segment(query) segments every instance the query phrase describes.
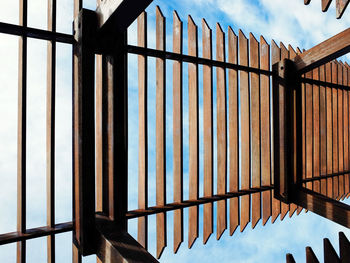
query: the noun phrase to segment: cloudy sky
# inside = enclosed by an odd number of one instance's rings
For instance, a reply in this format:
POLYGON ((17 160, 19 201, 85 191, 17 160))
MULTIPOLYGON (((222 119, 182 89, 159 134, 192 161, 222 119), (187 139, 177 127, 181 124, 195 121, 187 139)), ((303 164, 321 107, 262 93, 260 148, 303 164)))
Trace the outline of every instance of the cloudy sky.
MULTIPOLYGON (((187 15, 191 14, 196 24, 201 28, 201 19, 205 18, 213 31, 213 41, 215 37, 215 24, 219 21, 225 32, 230 25, 237 34, 240 28, 247 36, 251 31, 257 39, 262 34, 270 44, 273 38, 278 44, 281 40, 285 45, 307 49, 347 28, 350 23, 350 18, 347 11, 341 20, 335 20, 335 9, 333 4, 327 13, 321 13, 320 0, 313 0, 309 6, 304 6, 302 0, 295 1, 275 0, 223 0, 161 1, 153 1, 147 10, 149 15, 148 30, 148 47, 155 48, 155 6, 159 5, 167 19, 167 50, 172 51, 172 13, 175 9, 184 23, 184 52, 187 53, 187 15)), ((338 225, 310 213, 304 213, 291 219, 286 217, 282 223, 279 219, 272 225, 270 221, 263 228, 261 220, 253 231, 250 224, 243 233, 236 232, 231 238, 226 230, 219 242, 212 236, 206 245, 202 245, 202 214, 200 209, 200 236, 191 250, 187 250, 187 222, 188 210, 184 209, 184 241, 177 255, 172 254, 173 240, 172 212, 168 214, 168 245, 163 254, 160 262, 211 262, 215 261, 228 262, 283 262, 286 253, 292 253, 297 262, 305 262, 305 246, 312 246, 317 255, 322 255, 322 238, 329 237, 338 251, 337 232, 344 231, 350 238, 350 232, 338 225)), ((38 227, 46 224, 46 201, 45 134, 46 118, 45 114, 46 100, 46 41, 29 39, 28 44, 28 110, 27 211, 27 228, 38 227)), ((2 201, 0 205, 0 233, 16 231, 16 162, 17 146, 17 81, 18 37, 0 34, 0 114, 2 122, 0 129, 0 196, 2 201)), ((56 223, 71 221, 71 46, 63 44, 57 44, 56 93, 56 223)), ((137 205, 137 155, 138 107, 136 103, 138 94, 136 77, 129 78, 129 209, 135 209, 137 205)), ((155 205, 155 147, 155 59, 149 58, 149 93, 148 97, 149 113, 149 205, 155 205)), ((171 74, 172 62, 168 61, 167 66, 167 139, 167 179, 172 182, 172 78, 171 74)), ((184 199, 188 199, 188 126, 188 109, 187 64, 184 64, 183 114, 184 118, 184 199)), ((28 6, 29 18, 28 23, 29 27, 47 28, 47 0, 30 0, 28 6)), ((58 0, 57 17, 57 31, 71 33, 72 9, 72 0, 58 0)), ((46 238, 28 241, 28 262, 46 262, 46 238)), ((1 1, 0 6, 0 21, 18 24, 18 1, 1 1)), ((57 262, 68 262, 71 256, 70 244, 71 233, 57 235, 57 262)), ((0 262, 15 262, 15 245, 0 246, 0 262)), ((156 251, 155 236, 155 216, 149 216, 149 250, 154 256, 156 251)), ((137 56, 130 55, 129 76, 136 76, 137 56)), ((136 23, 129 27, 129 44, 136 44, 136 23)), ((136 220, 131 220, 129 224, 130 234, 136 235, 136 220)), ((94 9, 95 0, 84 1, 85 8, 94 9)), ((170 184, 167 188, 167 201, 172 202, 172 190, 170 184)), ((202 148, 200 144, 200 172, 202 177, 202 148)), ((94 256, 85 258, 83 262, 95 262, 94 256)), ((204 186, 200 181, 200 195, 204 186)), ((200 100, 200 116, 202 116, 201 98, 200 100)), ((200 130, 200 140, 204 139, 200 130)), ((216 179, 216 168, 213 175, 216 179)))

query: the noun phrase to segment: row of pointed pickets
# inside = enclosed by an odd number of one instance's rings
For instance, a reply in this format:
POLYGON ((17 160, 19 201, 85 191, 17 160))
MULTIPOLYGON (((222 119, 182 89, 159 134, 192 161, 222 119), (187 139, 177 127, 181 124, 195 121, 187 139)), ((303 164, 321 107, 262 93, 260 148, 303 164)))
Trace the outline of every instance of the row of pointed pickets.
MULTIPOLYGON (((184 220, 183 209, 188 207, 188 245, 190 249, 199 236, 199 224, 203 226, 203 243, 206 243, 216 227, 216 238, 219 239, 228 227, 231 236, 239 226, 241 233, 250 222, 253 229, 261 219, 264 226, 271 216, 272 224, 279 216, 282 221, 288 213, 291 218, 294 213, 299 214, 303 209, 294 204, 285 204, 274 198, 273 188, 274 178, 272 111, 272 74, 271 65, 287 58, 292 59, 302 52, 299 48, 295 49, 282 43, 278 46, 274 40, 271 45, 261 36, 259 42, 251 32, 248 39, 240 29, 238 35, 228 26, 227 35, 218 22, 216 26, 215 59, 213 55, 213 33, 205 19, 201 21, 201 42, 198 36, 198 27, 192 18, 188 15, 187 30, 188 54, 183 53, 184 38, 183 23, 175 10, 173 14, 172 51, 166 50, 166 40, 170 39, 166 32, 166 19, 158 6, 156 12, 156 49, 147 48, 147 13, 143 12, 137 19, 137 46, 128 45, 128 53, 138 54, 139 126, 138 210, 128 211, 127 218, 138 218, 138 240, 146 249, 148 245, 148 215, 156 214, 157 257, 159 258, 167 244, 167 212, 173 210, 173 251, 177 252, 184 238, 184 220), (166 60, 172 60, 172 92, 173 104, 172 115, 173 167, 171 172, 166 166, 167 153, 166 138, 166 86, 166 60), (155 153, 156 165, 156 206, 148 206, 148 132, 154 130, 156 137, 155 153), (156 57, 156 127, 148 127, 148 109, 151 105, 147 99, 149 81, 148 76, 148 57, 156 57), (183 76, 188 73, 188 124, 183 117, 183 76), (183 125, 188 125, 188 156, 184 156, 184 150, 183 125), (188 193, 184 194, 184 161, 188 162, 188 193), (172 184, 173 190, 173 199, 171 203, 167 200, 166 185, 172 184), (203 182, 203 196, 199 195, 200 182, 203 182), (200 147, 203 152, 203 163, 200 162, 200 147), (203 213, 199 214, 199 205, 203 206, 203 213), (216 205, 216 223, 214 219, 214 205, 216 205), (216 111, 216 122, 213 115, 216 111), (188 63, 185 68, 183 62, 188 63)), ((319 175, 320 164, 314 160, 319 160, 321 152, 319 144, 313 143, 313 126, 318 131, 312 114, 319 114, 320 105, 313 109, 313 101, 305 108, 305 98, 313 100, 315 105, 318 97, 315 85, 305 84, 303 99, 304 133, 303 150, 304 170, 303 179, 319 175)), ((342 185, 330 185, 329 195, 333 198, 345 198, 349 192, 349 175, 342 179, 342 185)), ((340 69, 348 87, 348 65, 332 61, 333 70, 340 69)), ((325 190, 325 184, 320 188, 320 180, 306 184, 309 188, 316 184, 314 191, 325 190)), ((347 162, 341 168, 348 169, 348 155, 340 157, 347 162)), ((338 131, 343 135, 343 121, 338 131)), ((347 103, 343 111, 348 113, 349 109, 347 103)), ((345 149, 350 148, 347 139, 345 149)), ((318 76, 315 69, 314 80, 318 76)), ((338 178, 330 178, 331 182, 338 178)), ((334 149, 337 156, 339 151, 334 149)))
MULTIPOLYGON (((350 1, 350 0, 336 0, 336 18, 339 19, 341 18, 350 1)), ((332 0, 321 0, 321 3, 322 11, 325 12, 327 11, 332 2, 332 0)), ((304 0, 304 4, 308 5, 311 1, 312 0, 304 0)))
MULTIPOLYGON (((339 232, 339 255, 327 237, 323 239, 323 243, 324 263, 345 263, 350 262, 350 243, 348 239, 343 232, 339 232)), ((306 247, 306 263, 318 263, 320 262, 311 247, 306 247)), ((296 263, 292 254, 287 254, 286 257, 286 262, 289 263, 296 263)))

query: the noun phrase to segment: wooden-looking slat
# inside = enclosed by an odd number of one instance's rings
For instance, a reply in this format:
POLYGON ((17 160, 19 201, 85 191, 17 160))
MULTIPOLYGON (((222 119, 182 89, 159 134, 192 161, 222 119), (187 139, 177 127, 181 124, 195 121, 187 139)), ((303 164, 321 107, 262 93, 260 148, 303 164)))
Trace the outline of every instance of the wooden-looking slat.
POLYGON ((336 0, 336 18, 339 19, 341 18, 344 12, 350 1, 350 0, 336 0))
POLYGON ((306 247, 306 263, 319 263, 319 262, 311 247, 306 247))
MULTIPOLYGON (((138 177, 138 209, 147 209, 148 205, 148 142, 147 105, 147 96, 148 92, 147 83, 147 56, 138 55, 138 85, 139 125, 139 144, 138 177)), ((147 47, 147 13, 143 11, 137 20, 137 42, 139 47, 147 47)), ((137 240, 146 250, 148 246, 148 237, 147 233, 148 229, 148 217, 138 217, 138 233, 137 240)))
POLYGON ((286 263, 295 263, 295 261, 293 255, 288 253, 286 256, 286 263))
MULTIPOLYGON (((285 59, 289 59, 289 54, 288 50, 282 42, 280 42, 281 62, 282 61, 285 59)), ((281 202, 281 212, 280 219, 283 220, 289 210, 289 204, 287 204, 283 202, 281 202)), ((280 118, 285 115, 282 113, 285 106, 281 104, 280 105, 280 118)), ((281 123, 285 123, 285 121, 280 119, 280 121, 281 123)), ((284 133, 283 138, 287 135, 285 134, 284 133)), ((281 95, 284 97, 285 95, 286 94, 281 95)), ((283 164, 284 167, 287 164, 283 164)), ((281 162, 280 165, 282 165, 281 162)), ((284 126, 283 124, 281 125, 284 126)))
MULTIPOLYGON (((72 245, 72 262, 75 263, 82 263, 82 257, 80 253, 78 248, 77 247, 73 242, 72 245)), ((97 262, 99 262, 98 260, 97 258, 97 262)))
MULTIPOLYGON (((250 95, 249 80, 249 76, 248 72, 240 71, 240 109, 241 117, 240 128, 241 142, 240 146, 241 152, 241 189, 246 190, 250 188, 250 110, 249 99, 250 95)), ((242 232, 250 221, 250 194, 245 196, 241 196, 240 217, 240 231, 242 232)), ((240 29, 239 31, 239 65, 249 66, 248 40, 244 34, 240 29)))
MULTIPOLYGON (((199 197, 199 114, 198 79, 198 65, 193 63, 188 63, 189 107, 189 198, 196 201, 199 197)), ((198 57, 198 29, 191 16, 188 16, 188 55, 198 57)), ((188 247, 191 248, 198 236, 198 227, 199 223, 198 212, 198 206, 189 207, 189 234, 188 247)))
MULTIPOLYGON (((46 182, 47 196, 47 225, 51 227, 55 225, 55 85, 56 79, 55 75, 56 59, 56 41, 47 41, 47 87, 46 130, 46 168, 47 178, 46 182)), ((54 32, 56 31, 56 0, 48 0, 48 30, 54 32)), ((55 263, 55 235, 50 235, 47 239, 47 261, 50 263, 55 263)))
MULTIPOLYGON (((166 175, 165 138, 165 73, 165 61, 161 58, 157 58, 156 61, 156 201, 157 205, 166 205, 166 175)), ((159 259, 166 245, 166 213, 160 213, 156 215, 157 233, 157 257, 159 259)), ((157 5, 156 12, 156 50, 165 50, 165 39, 166 35, 165 30, 165 18, 157 5)))
MULTIPOLYGON (((261 171, 260 148, 260 79, 258 74, 254 73, 250 73, 250 102, 251 124, 251 170, 251 180, 253 188, 257 188, 261 186, 261 176, 260 171, 261 171)), ((250 67, 259 68, 259 43, 251 32, 249 38, 250 59, 249 61, 250 67)), ((252 213, 251 217, 252 227, 253 229, 261 218, 261 193, 253 193, 251 198, 252 198, 252 213)))
MULTIPOLYGON (((305 86, 305 137, 306 135, 305 141, 305 145, 306 149, 305 150, 306 158, 305 162, 306 166, 306 178, 312 178, 313 174, 313 114, 313 99, 312 101, 313 88, 311 84, 306 83, 305 86)), ((313 77, 313 72, 311 71, 305 74, 307 78, 312 79, 313 77)), ((308 182, 307 181, 306 186, 308 189, 312 190, 312 182, 308 182)))
POLYGON ((324 249, 324 263, 340 263, 340 260, 334 248, 328 238, 324 238, 324 243, 323 241, 324 249))
MULTIPOLYGON (((182 162, 183 158, 182 150, 183 142, 182 111, 182 62, 178 61, 174 61, 173 64, 173 178, 174 202, 182 202, 183 198, 183 166, 182 162)), ((182 54, 183 39, 182 38, 182 22, 175 10, 173 13, 173 52, 175 53, 182 54)), ((183 240, 183 209, 174 210, 174 253, 176 253, 183 240)))
MULTIPOLYGON (((320 92, 319 90, 320 98, 319 106, 320 114, 320 171, 321 175, 326 175, 327 173, 327 135, 326 110, 327 112, 326 105, 326 87, 324 86, 320 86, 320 92)), ((326 179, 322 179, 320 183, 320 193, 324 195, 327 195, 327 181, 326 179)), ((326 79, 326 67, 327 66, 323 65, 318 69, 320 69, 319 74, 319 79, 324 82, 326 79)))
MULTIPOLYGON (((326 145, 327 151, 327 174, 331 174, 332 172, 332 161, 333 149, 332 151, 333 145, 332 140, 333 136, 332 134, 333 130, 332 119, 332 90, 330 87, 326 87, 326 136, 327 141, 326 145)), ((330 63, 325 64, 326 70, 326 82, 331 82, 332 80, 332 64, 330 63)), ((333 198, 333 179, 331 178, 327 178, 327 196, 331 198, 332 196, 333 198)))
MULTIPOLYGON (((332 119, 333 131, 332 136, 333 134, 332 140, 333 148, 332 146, 333 154, 332 153, 333 160, 333 168, 332 172, 337 174, 338 170, 338 116, 337 112, 338 108, 337 88, 332 88, 332 119)), ((332 62, 332 83, 337 84, 338 82, 338 71, 337 64, 336 62, 332 62)), ((334 177, 333 180, 333 198, 338 198, 339 192, 339 183, 338 177, 334 177)))
MULTIPOLYGON (((344 105, 343 109, 344 119, 344 125, 343 129, 344 135, 344 170, 349 170, 349 91, 347 90, 343 90, 343 95, 344 105)), ((345 192, 344 199, 348 195, 350 191, 349 180, 349 174, 345 174, 344 177, 344 188, 345 192)), ((349 86, 349 70, 347 66, 345 65, 343 71, 343 77, 344 82, 343 82, 345 86, 349 86)))
MULTIPOLYGON (((216 93, 217 103, 217 194, 226 194, 227 156, 227 138, 226 115, 226 79, 225 68, 216 67, 216 71, 217 89, 216 93)), ((217 239, 219 239, 227 227, 226 217, 226 200, 217 201, 217 239)), ((217 22, 216 27, 216 59, 219 61, 225 61, 225 35, 220 25, 217 22)))
MULTIPOLYGON (((17 231, 21 232, 25 232, 26 228, 26 132, 27 100, 27 36, 23 36, 19 38, 18 68, 18 115, 17 138, 17 231)), ((26 27, 27 25, 27 0, 20 0, 19 5, 19 25, 26 27)), ((17 263, 25 263, 26 259, 26 241, 17 242, 17 263)))
MULTIPOLYGON (((301 116, 302 139, 302 177, 304 180, 305 176, 305 84, 303 83, 301 83, 301 97, 302 103, 301 108, 302 118, 301 116)), ((303 208, 300 206, 298 206, 297 209, 297 214, 298 216, 301 212, 303 208)), ((300 55, 302 52, 298 47, 297 50, 297 55, 300 55)), ((304 73, 301 77, 305 77, 304 73)))
POLYGON ((322 0, 322 11, 325 12, 327 11, 332 1, 333 0, 322 0))
MULTIPOLYGON (((213 111, 212 107, 213 103, 212 76, 212 67, 207 65, 203 65, 203 134, 204 140, 203 144, 204 152, 203 162, 204 166, 204 197, 213 195, 213 111)), ((203 208, 203 243, 205 244, 208 240, 210 236, 213 232, 213 206, 210 202, 210 204, 205 204, 203 208)), ((203 54, 203 58, 212 59, 212 32, 207 23, 203 18, 202 22, 203 54)))
MULTIPOLYGON (((346 191, 347 195, 346 197, 347 199, 350 195, 350 174, 347 174, 345 177, 345 189, 349 189, 347 190, 346 191)), ((344 110, 346 111, 348 116, 348 121, 350 125, 350 92, 348 89, 347 94, 347 98, 348 106, 349 107, 344 110)), ((346 61, 345 64, 347 71, 347 86, 350 87, 350 67, 348 63, 346 61)), ((348 145, 348 155, 350 155, 350 126, 349 125, 345 127, 348 131, 349 142, 348 145)), ((347 163, 347 164, 350 169, 350 156, 344 161, 347 163)))
MULTIPOLYGON (((344 171, 344 152, 343 131, 343 90, 339 88, 338 90, 337 88, 338 96, 338 110, 337 108, 338 114, 338 171, 340 172, 344 171)), ((344 194, 344 175, 340 175, 338 180, 339 182, 339 198, 342 198, 344 194)), ((343 85, 343 65, 342 63, 338 63, 338 84, 343 85)))
MULTIPOLYGON (((270 132, 271 123, 270 120, 270 80, 269 76, 264 75, 260 74, 260 111, 261 117, 260 121, 261 139, 261 185, 264 186, 271 185, 271 155, 270 132)), ((260 36, 260 69, 266 70, 270 70, 270 46, 266 41, 263 36, 260 36)), ((271 191, 264 191, 262 194, 262 211, 263 225, 266 224, 271 215, 271 191)))
MULTIPOLYGON (((297 124, 297 119, 296 98, 297 94, 295 89, 293 92, 293 133, 294 137, 293 142, 293 182, 296 182, 297 180, 297 140, 296 136, 297 132, 296 130, 297 124)), ((290 60, 291 59, 295 59, 294 58, 297 54, 296 52, 290 44, 288 47, 289 55, 290 60)), ((289 217, 293 217, 292 216, 297 209, 297 205, 291 202, 289 212, 289 217)))
MULTIPOLYGON (((272 191, 272 215, 271 220, 273 224, 278 217, 281 211, 281 203, 278 199, 274 198, 274 191, 272 191)), ((271 63, 272 65, 279 62, 281 57, 280 49, 274 40, 272 40, 271 49, 271 63)), ((273 164, 274 160, 273 158, 271 169, 275 166, 273 164)), ((274 184, 274 176, 272 176, 272 184, 274 184)), ((271 132, 273 136, 271 137, 274 138, 273 130, 272 128, 271 132)), ((272 148, 272 155, 270 156, 274 156, 273 147, 272 148)), ((272 90, 272 95, 271 93, 270 97, 273 97, 273 88, 272 90)), ((273 142, 272 140, 272 144, 273 146, 273 142)), ((272 174, 274 173, 273 171, 272 174)))
MULTIPOLYGON (((320 88, 319 86, 314 84, 312 87, 313 95, 312 93, 313 113, 313 137, 312 135, 313 141, 313 171, 312 176, 315 177, 319 177, 320 175, 320 88)), ((320 182, 317 180, 313 182, 313 188, 315 192, 320 193, 320 182)), ((319 68, 315 68, 313 71, 313 79, 315 80, 319 80, 319 68)))
POLYGON ((339 248, 340 260, 342 263, 345 262, 349 262, 350 260, 350 243, 349 241, 343 232, 339 232, 339 248))
MULTIPOLYGON (((229 170, 229 191, 233 192, 239 190, 239 153, 238 120, 238 71, 230 69, 228 71, 228 78, 229 108, 229 170)), ((238 64, 238 38, 230 26, 228 29, 228 62, 234 64, 238 64)), ((234 233, 239 224, 239 198, 238 197, 230 199, 230 236, 234 233)))

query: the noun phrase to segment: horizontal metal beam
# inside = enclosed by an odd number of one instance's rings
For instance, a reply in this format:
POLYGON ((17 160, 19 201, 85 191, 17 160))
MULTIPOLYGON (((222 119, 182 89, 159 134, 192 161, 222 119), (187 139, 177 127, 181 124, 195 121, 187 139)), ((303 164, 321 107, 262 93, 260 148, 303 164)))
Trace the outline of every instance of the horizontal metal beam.
POLYGON ((73 35, 69 35, 67 34, 48 31, 34 28, 26 27, 18 25, 11 24, 0 22, 0 33, 15 35, 20 36, 24 36, 37 39, 46 40, 50 40, 63 43, 72 44, 74 43, 74 39, 73 35))
POLYGON ((130 235, 126 232, 119 229, 117 224, 106 217, 97 214, 96 219, 98 235, 97 255, 102 262, 111 263, 127 262, 130 263, 142 262, 157 263, 158 261, 143 247, 130 235))
POLYGON ((349 52, 350 50, 350 27, 342 32, 330 38, 308 50, 297 56, 294 59, 295 64, 297 69, 300 74, 310 71, 315 68, 321 65, 331 61, 349 52))
POLYGON ((321 216, 348 228, 350 228, 350 206, 312 191, 305 188, 299 188, 294 190, 293 203, 294 203, 321 216))
POLYGON ((123 32, 127 29, 130 25, 146 8, 153 0, 103 0, 99 5, 96 10, 98 18, 98 28, 100 29, 100 33, 111 34, 116 31, 123 32))
POLYGON ((73 222, 67 222, 65 223, 57 224, 53 227, 46 226, 42 227, 27 229, 25 233, 17 232, 12 232, 0 235, 0 245, 8 244, 10 243, 27 240, 35 238, 47 236, 49 235, 62 233, 71 231, 73 230, 72 223, 73 222))

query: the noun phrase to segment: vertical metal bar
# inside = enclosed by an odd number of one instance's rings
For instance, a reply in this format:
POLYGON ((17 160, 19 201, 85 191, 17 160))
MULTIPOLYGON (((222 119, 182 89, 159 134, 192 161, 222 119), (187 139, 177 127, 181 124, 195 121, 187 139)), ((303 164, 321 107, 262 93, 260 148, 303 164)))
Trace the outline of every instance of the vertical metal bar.
MULTIPOLYGON (((344 106, 343 110, 344 114, 344 128, 343 126, 344 132, 344 170, 349 170, 349 109, 349 95, 348 97, 349 92, 348 90, 344 90, 343 92, 344 106)), ((344 199, 348 195, 350 190, 349 183, 349 174, 345 174, 344 177, 344 187, 345 192, 344 199)), ((348 84, 350 80, 349 79, 349 70, 346 64, 344 67, 344 84, 345 86, 349 86, 348 84)))
MULTIPOLYGON (((213 195, 213 92, 212 88, 213 84, 212 77, 212 67, 207 65, 203 65, 203 133, 204 141, 203 145, 204 149, 204 156, 203 160, 204 168, 204 196, 209 197, 213 195)), ((203 243, 205 244, 208 240, 210 236, 213 232, 213 207, 212 203, 204 204, 203 213, 203 243)), ((203 18, 202 23, 203 52, 203 58, 212 59, 212 32, 205 20, 203 18)))
MULTIPOLYGON (((344 171, 344 150, 343 129, 343 90, 339 87, 337 91, 338 93, 338 168, 339 166, 338 171, 340 172, 344 171)), ((339 198, 342 198, 344 194, 344 175, 340 175, 338 181, 339 179, 339 198)), ((338 84, 343 85, 343 65, 342 63, 338 63, 338 84)))
MULTIPOLYGON (((278 199, 274 198, 274 190, 272 190, 272 215, 271 219, 272 223, 274 223, 281 211, 281 203, 278 199)), ((280 49, 273 39, 272 41, 271 52, 271 63, 272 65, 280 61, 280 49)), ((274 176, 272 176, 272 184, 274 184, 274 176)), ((273 88, 272 91, 271 97, 275 96, 274 95, 273 92, 273 88)), ((274 141, 272 141, 272 145, 274 145, 274 141)), ((274 156, 274 152, 272 152, 272 156, 274 156)), ((273 162, 271 168, 274 167, 273 162)), ((272 175, 274 173, 273 171, 272 175)))
MULTIPOLYGON (((338 170, 338 116, 337 112, 338 108, 338 101, 337 90, 336 88, 332 88, 332 113, 333 135, 332 141, 333 145, 333 156, 332 154, 333 160, 333 168, 332 172, 337 174, 338 170)), ((336 62, 332 62, 332 83, 337 84, 338 82, 338 69, 337 64, 336 62)), ((338 198, 339 192, 339 182, 338 177, 334 177, 333 180, 333 198, 338 198)))
POLYGON ((78 248, 77 247, 73 242, 72 245, 72 262, 75 263, 82 263, 82 257, 80 253, 78 248))
MULTIPOLYGON (((173 149, 174 153, 173 158, 174 202, 183 202, 183 127, 182 123, 183 119, 182 114, 182 62, 178 61, 174 61, 173 64, 173 149)), ((183 29, 182 22, 175 10, 173 16, 173 52, 175 53, 182 54, 183 46, 183 29)), ((183 209, 178 209, 174 211, 174 253, 176 253, 183 241, 183 209)))
MULTIPOLYGON (((240 110, 241 114, 240 129, 241 142, 240 146, 241 152, 241 189, 246 190, 250 189, 250 99, 249 75, 248 72, 240 71, 240 110)), ((250 221, 250 195, 245 195, 240 197, 241 202, 240 219, 240 231, 243 232, 245 228, 250 221)), ((239 61, 240 65, 247 66, 249 65, 248 40, 244 34, 240 29, 239 31, 239 61)))
MULTIPOLYGON (((198 65, 193 63, 188 63, 189 101, 189 200, 197 200, 199 197, 199 115, 198 82, 198 65)), ((188 52, 190 56, 198 57, 198 29, 191 16, 188 16, 188 52)), ((188 247, 191 248, 198 236, 198 226, 199 222, 198 213, 198 206, 189 207, 189 234, 188 247)))
MULTIPOLYGON (((251 179, 253 188, 260 188, 261 184, 261 176, 260 172, 261 170, 260 147, 261 143, 260 142, 260 76, 256 73, 250 73, 250 94, 251 102, 250 100, 251 126, 251 179)), ((250 67, 256 68, 260 68, 259 57, 259 43, 256 39, 252 33, 250 33, 249 38, 250 59, 249 61, 250 67)), ((251 217, 252 225, 253 229, 261 218, 261 194, 260 192, 252 194, 252 213, 251 217)))
MULTIPOLYGON (((157 205, 166 205, 166 175, 165 138, 165 100, 166 96, 165 91, 165 60, 161 58, 157 58, 156 61, 156 133, 156 180, 157 184, 156 189, 156 193, 157 205)), ((158 213, 156 217, 157 225, 157 257, 159 259, 166 245, 166 213, 158 213)), ((165 18, 157 5, 156 12, 156 46, 157 50, 165 50, 165 39, 166 35, 165 30, 165 18)))
MULTIPOLYGON (((281 61, 289 58, 289 54, 288 50, 282 42, 280 42, 280 43, 281 61)), ((282 221, 288 212, 289 210, 289 204, 287 204, 283 202, 281 202, 281 213, 280 218, 282 221)), ((280 109, 286 106, 281 105, 280 104, 280 109)), ((281 96, 286 96, 285 94, 281 96)), ((283 135, 286 136, 286 135, 287 134, 283 135)), ((286 165, 288 164, 283 164, 286 165)))
MULTIPOLYGON (((264 75, 260 75, 260 107, 261 121, 260 125, 261 133, 261 186, 267 186, 271 185, 271 147, 270 138, 271 134, 270 131, 271 127, 270 112, 270 80, 269 76, 264 75)), ((260 69, 266 70, 270 70, 270 47, 262 35, 260 38, 260 69)), ((262 194, 262 201, 263 209, 262 213, 263 221, 264 226, 266 224, 271 215, 271 191, 263 191, 262 194)))
POLYGON ((74 221, 74 228, 73 239, 79 247, 80 252, 85 256, 94 252, 94 246, 95 234, 94 230, 95 224, 95 150, 94 101, 94 44, 93 46, 94 29, 97 25, 97 20, 94 12, 87 10, 82 10, 74 23, 75 36, 74 53, 73 90, 73 162, 74 184, 74 211, 73 215, 74 221))
MULTIPOLYGON (((305 85, 305 123, 306 121, 305 128, 305 135, 306 135, 305 139, 306 145, 305 144, 306 150, 305 149, 306 156, 306 178, 312 178, 313 170, 313 100, 312 102, 313 97, 312 96, 313 92, 312 85, 307 83, 305 85)), ((312 71, 305 73, 306 77, 307 78, 312 79, 313 75, 312 71)), ((312 182, 308 182, 307 184, 306 182, 306 187, 311 190, 312 190, 312 182)))
POLYGON ((330 242, 328 238, 324 238, 323 242, 324 250, 324 263, 340 263, 340 260, 334 248, 330 242))
MULTIPOLYGON (((344 161, 348 164, 348 168, 350 168, 350 125, 349 126, 348 124, 346 127, 348 133, 349 141, 348 146, 349 144, 348 151, 349 157, 344 161)), ((347 174, 345 178, 346 178, 346 182, 345 184, 346 189, 348 189, 346 198, 348 198, 350 195, 350 174, 347 174)), ((349 125, 350 123, 350 92, 348 89, 347 94, 348 108, 345 109, 347 113, 348 117, 348 119, 349 125)), ((345 63, 347 70, 347 87, 350 87, 350 67, 348 63, 346 61, 345 63)))
MULTIPOLYGON (((326 143, 327 151, 327 174, 331 174, 333 170, 332 165, 332 157, 333 149, 332 151, 333 146, 332 139, 333 137, 332 132, 333 134, 332 117, 332 88, 328 87, 326 87, 326 131, 327 145, 326 143)), ((327 196, 331 198, 333 197, 333 179, 331 178, 327 178, 327 196)), ((332 80, 332 65, 331 63, 327 63, 325 67, 326 67, 326 82, 331 82, 332 80)))
MULTIPOLYGON (((297 123, 297 117, 298 119, 297 112, 298 112, 297 107, 298 103, 297 102, 297 92, 294 88, 293 93, 293 126, 292 124, 293 130, 293 182, 296 183, 298 174, 297 173, 297 123)), ((289 59, 294 59, 297 54, 296 52, 290 44, 288 47, 289 55, 289 59)), ((289 212, 289 217, 293 217, 292 216, 297 209, 297 205, 291 202, 289 212)))
MULTIPOLYGON (((326 175, 327 171, 327 136, 326 109, 326 87, 324 86, 320 86, 320 141, 320 171, 321 175, 326 175)), ((320 187, 321 189, 321 194, 326 196, 327 194, 327 180, 325 179, 321 179, 320 187)), ((324 82, 326 78, 326 67, 327 66, 324 65, 320 66, 319 79, 324 82)))
MULTIPOLYGON (((313 156, 313 172, 312 176, 315 177, 319 177, 320 175, 320 88, 319 86, 314 84, 312 87, 313 91, 312 99, 313 101, 313 156)), ((317 180, 313 182, 313 188, 315 192, 319 193, 320 191, 320 182, 317 180)), ((313 79, 315 80, 319 80, 319 68, 315 68, 313 71, 313 79)))
MULTIPOLYGON (((139 100, 139 157, 138 168, 139 166, 138 175, 138 205, 139 209, 147 209, 148 205, 148 143, 147 104, 147 96, 148 92, 147 83, 147 57, 142 55, 138 55, 138 78, 139 100)), ((138 29, 137 27, 138 46, 143 47, 147 47, 147 13, 143 12, 137 19, 138 29)), ((147 233, 148 229, 148 218, 146 216, 138 218, 138 241, 146 250, 148 246, 148 237, 147 233)))
MULTIPOLYGON (((17 162, 17 231, 24 233, 26 230, 26 131, 27 99, 27 37, 24 36, 19 37, 18 72, 18 117, 17 162)), ((19 25, 25 27, 27 26, 27 0, 20 0, 19 5, 19 25)), ((26 260, 26 241, 17 242, 17 263, 24 263, 26 260)))
MULTIPOLYGON (((47 176, 47 225, 51 227, 55 226, 55 85, 56 43, 55 41, 48 41, 47 52, 47 99, 46 144, 47 142, 46 151, 46 156, 47 162, 46 166, 47 176)), ((48 0, 48 30, 54 32, 56 31, 56 0, 48 0)), ((55 263, 55 235, 50 235, 47 239, 47 259, 49 263, 55 263)))
POLYGON ((319 262, 311 247, 306 247, 306 263, 319 263, 319 262))
MULTIPOLYGON (((226 108, 226 72, 224 68, 216 67, 217 89, 216 95, 217 99, 217 194, 226 194, 227 176, 227 141, 226 108)), ((227 211, 226 206, 227 205, 226 200, 217 201, 217 240, 219 240, 224 231, 227 227, 226 216, 227 211)), ((225 34, 222 29, 218 22, 216 25, 216 59, 219 61, 225 61, 225 34)))
MULTIPOLYGON (((228 90, 229 94, 229 151, 230 155, 229 160, 229 165, 230 169, 229 174, 230 177, 229 182, 229 192, 239 192, 239 133, 238 126, 239 122, 238 111, 238 70, 228 69, 228 78, 229 86, 228 90)), ((228 29, 228 62, 234 64, 238 64, 238 38, 230 26, 228 29)), ((234 233, 239 224, 239 197, 230 198, 230 236, 234 233)))

